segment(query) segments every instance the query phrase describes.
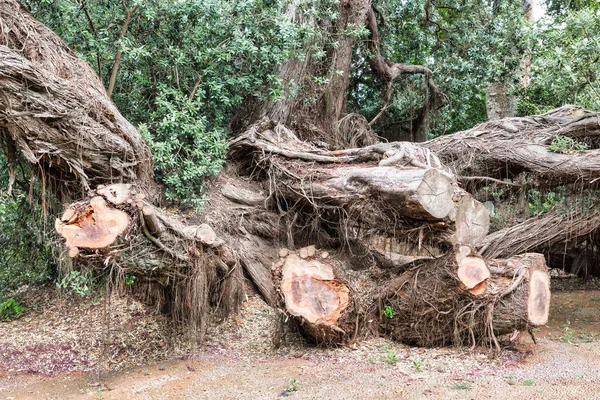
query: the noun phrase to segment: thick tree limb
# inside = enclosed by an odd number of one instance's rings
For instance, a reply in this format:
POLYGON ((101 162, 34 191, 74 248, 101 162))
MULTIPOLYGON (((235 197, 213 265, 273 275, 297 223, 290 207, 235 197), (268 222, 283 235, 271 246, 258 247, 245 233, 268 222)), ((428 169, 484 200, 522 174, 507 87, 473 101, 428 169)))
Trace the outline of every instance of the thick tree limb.
POLYGON ((107 96, 101 83, 89 65, 80 59, 52 32, 34 19, 13 0, 0 0, 0 126, 6 130, 29 162, 43 165, 54 170, 53 176, 62 176, 72 193, 80 193, 93 185, 122 181, 136 181, 154 196, 158 193, 154 180, 149 149, 139 133, 119 112, 107 96))
POLYGON ((492 258, 508 257, 514 254, 529 252, 542 252, 555 246, 566 247, 574 247, 589 235, 600 227, 600 211, 593 209, 588 211, 578 210, 562 215, 558 212, 553 212, 541 218, 536 217, 527 220, 520 224, 503 229, 489 235, 480 243, 479 250, 482 255, 492 258))
MULTIPOLYGON (((414 74, 423 75, 425 81, 426 93, 426 102, 416 124, 418 132, 421 124, 427 117, 429 112, 441 107, 444 103, 444 96, 433 80, 433 74, 431 70, 425 66, 396 63, 383 59, 379 46, 380 44, 380 36, 376 19, 375 13, 371 7, 366 15, 366 25, 371 34, 369 42, 369 47, 372 53, 369 62, 374 71, 384 81, 384 105, 379 114, 370 122, 371 126, 383 113, 390 105, 393 88, 393 81, 399 76, 405 74, 416 75, 414 74)), ((421 139, 416 141, 425 141, 421 139)))
POLYGON ((543 178, 548 183, 552 182, 557 184, 582 180, 589 181, 600 177, 600 149, 596 148, 599 142, 600 132, 600 114, 589 112, 571 107, 564 107, 539 116, 506 119, 484 123, 466 131, 439 137, 423 145, 437 154, 460 175, 481 175, 499 178, 510 177, 523 171, 529 171, 543 178), (568 150, 566 154, 550 151, 548 147, 558 135, 565 136, 590 143, 594 148, 586 151, 568 150))

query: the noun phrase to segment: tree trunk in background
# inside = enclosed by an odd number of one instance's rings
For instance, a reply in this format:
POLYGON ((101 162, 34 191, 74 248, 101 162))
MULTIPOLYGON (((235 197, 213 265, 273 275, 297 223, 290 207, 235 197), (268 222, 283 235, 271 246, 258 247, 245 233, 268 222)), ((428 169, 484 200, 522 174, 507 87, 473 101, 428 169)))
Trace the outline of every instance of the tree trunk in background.
POLYGON ((510 90, 504 82, 496 82, 486 88, 486 103, 487 117, 488 121, 493 121, 514 116, 516 113, 516 105, 514 96, 510 94, 510 90))
MULTIPOLYGON (((515 96, 511 94, 511 90, 509 86, 506 82, 497 81, 490 85, 486 91, 486 99, 487 121, 493 121, 517 115, 517 100, 515 96)), ((519 84, 522 88, 526 88, 529 84, 530 74, 531 54, 530 50, 525 50, 519 65, 519 71, 517 72, 519 84)), ((521 7, 524 18, 531 22, 533 21, 533 0, 521 0, 521 7)))

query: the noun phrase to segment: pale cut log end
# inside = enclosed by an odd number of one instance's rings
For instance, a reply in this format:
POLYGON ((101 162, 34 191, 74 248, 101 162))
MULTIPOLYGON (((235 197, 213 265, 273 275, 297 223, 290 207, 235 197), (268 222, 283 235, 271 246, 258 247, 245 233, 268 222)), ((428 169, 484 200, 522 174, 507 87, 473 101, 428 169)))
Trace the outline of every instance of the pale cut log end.
POLYGON ((310 260, 304 260, 292 253, 286 259, 282 269, 281 289, 284 296, 287 311, 291 314, 302 319, 309 324, 335 327, 344 311, 348 307, 350 300, 350 289, 340 281, 336 280, 332 265, 314 259, 310 260))
POLYGON ((457 264, 457 274, 459 279, 466 289, 476 296, 485 294, 487 290, 487 281, 491 275, 488 266, 482 258, 472 256, 473 252, 472 248, 468 245, 458 245, 456 251, 455 260, 457 264))
POLYGON ((530 276, 529 283, 528 316, 529 320, 532 325, 538 326, 546 324, 548 320, 551 294, 550 291, 550 280, 547 272, 539 270, 534 270, 530 276))
POLYGON ((70 223, 67 224, 57 219, 55 226, 58 233, 66 239, 66 245, 71 248, 74 247, 94 249, 104 248, 112 244, 120 234, 126 230, 129 224, 129 217, 125 212, 109 208, 102 197, 97 196, 91 199, 88 207, 80 211, 72 218, 70 223))
POLYGON ((490 221, 489 212, 483 204, 469 196, 464 196, 458 204, 455 223, 456 229, 453 240, 456 244, 467 244, 473 246, 477 246, 484 240, 488 233, 490 226, 490 221))
POLYGON ((457 274, 460 280, 470 292, 476 295, 485 293, 485 283, 490 277, 490 272, 484 260, 477 257, 464 257, 457 260, 458 265, 457 274))
POLYGON ((78 256, 79 254, 79 249, 77 247, 73 247, 69 249, 69 253, 68 254, 70 258, 74 258, 78 256))
POLYGON ((131 196, 130 192, 132 185, 128 184, 116 183, 118 184, 112 184, 107 186, 99 187, 96 191, 98 194, 103 196, 106 200, 114 205, 120 205, 125 203, 131 196))
POLYGON ((215 244, 218 240, 217 235, 213 229, 209 225, 205 224, 201 224, 197 229, 195 235, 198 240, 202 243, 210 246, 215 244))
POLYGON ((423 208, 434 218, 441 219, 449 215, 454 206, 453 198, 454 192, 452 181, 446 176, 436 169, 430 169, 425 174, 422 181, 417 190, 419 201, 423 208))

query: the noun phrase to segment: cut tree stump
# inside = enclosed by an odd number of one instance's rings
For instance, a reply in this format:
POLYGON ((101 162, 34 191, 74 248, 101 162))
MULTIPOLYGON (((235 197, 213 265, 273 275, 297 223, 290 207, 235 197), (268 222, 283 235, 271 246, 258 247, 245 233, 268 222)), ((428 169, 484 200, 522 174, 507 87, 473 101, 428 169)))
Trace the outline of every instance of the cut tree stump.
POLYGON ((302 330, 317 343, 341 343, 348 339, 353 332, 349 332, 348 321, 348 314, 352 310, 351 301, 351 291, 347 284, 337 278, 334 267, 329 260, 322 258, 315 258, 301 259, 298 254, 293 253, 288 255, 282 260, 280 289, 283 296, 286 313, 297 319, 302 330))
POLYGON ((516 330, 524 330, 530 327, 545 325, 548 320, 551 295, 550 290, 550 278, 548 274, 544 255, 535 253, 527 253, 502 260, 490 260, 489 264, 494 276, 491 280, 490 286, 494 286, 499 299, 495 304, 493 310, 494 332, 498 334, 510 333, 516 330))
POLYGON ((62 219, 57 219, 55 225, 57 231, 62 237, 66 239, 66 245, 71 248, 75 247, 91 249, 100 249, 105 248, 113 244, 117 237, 123 233, 129 225, 130 220, 127 214, 122 211, 110 208, 102 197, 96 196, 89 201, 89 206, 77 212, 70 208, 65 213, 62 219))

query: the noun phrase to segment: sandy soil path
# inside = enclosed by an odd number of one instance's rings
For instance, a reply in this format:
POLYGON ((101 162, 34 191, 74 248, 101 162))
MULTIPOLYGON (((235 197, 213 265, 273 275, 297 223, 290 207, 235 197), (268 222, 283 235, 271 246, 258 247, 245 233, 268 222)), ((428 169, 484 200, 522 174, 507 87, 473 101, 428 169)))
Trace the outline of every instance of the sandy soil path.
POLYGON ((216 342, 209 344, 205 350, 194 357, 133 368, 105 375, 99 384, 97 375, 78 373, 56 376, 16 373, 0 370, 0 399, 273 399, 281 397, 300 399, 580 399, 600 399, 600 291, 573 291, 553 293, 551 318, 547 326, 536 333, 538 344, 533 344, 528 336, 520 338, 520 344, 492 359, 486 352, 455 349, 422 349, 394 344, 381 339, 366 342, 356 349, 321 350, 296 348, 277 353, 249 354, 239 347, 216 342), (287 392, 290 377, 299 382, 298 391, 287 392))

